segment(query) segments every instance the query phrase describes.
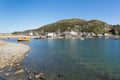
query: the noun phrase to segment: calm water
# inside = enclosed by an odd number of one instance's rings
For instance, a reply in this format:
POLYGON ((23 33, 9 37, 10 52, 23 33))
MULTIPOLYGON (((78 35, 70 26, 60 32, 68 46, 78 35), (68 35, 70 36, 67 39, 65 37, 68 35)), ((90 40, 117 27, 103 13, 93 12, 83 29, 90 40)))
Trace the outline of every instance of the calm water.
MULTIPOLYGON (((116 40, 112 38, 107 39, 103 38, 96 38, 94 39, 87 39, 83 40, 77 39, 51 39, 37 40, 33 39, 29 42, 23 42, 24 44, 28 44, 31 48, 32 49, 28 52, 29 56, 25 58, 22 64, 23 68, 28 68, 32 70, 37 70, 35 71, 43 72, 46 76, 46 80, 120 80, 120 40, 116 40)), ((17 40, 15 39, 4 39, 4 40, 12 42, 17 42, 17 40)), ((14 77, 22 77, 20 76, 11 76, 14 77)))

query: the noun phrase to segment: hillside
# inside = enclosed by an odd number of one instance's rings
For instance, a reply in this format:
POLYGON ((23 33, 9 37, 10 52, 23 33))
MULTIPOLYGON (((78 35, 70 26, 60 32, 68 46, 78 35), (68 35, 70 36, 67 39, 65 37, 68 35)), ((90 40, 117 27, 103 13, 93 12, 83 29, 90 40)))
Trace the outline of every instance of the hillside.
POLYGON ((110 25, 102 21, 98 20, 92 20, 88 21, 76 18, 72 18, 74 19, 68 19, 62 20, 49 24, 43 26, 36 29, 28 30, 27 30, 23 32, 28 32, 33 31, 31 32, 42 34, 46 32, 58 32, 58 31, 62 32, 71 30, 71 29, 75 31, 79 31, 90 32, 94 32, 96 34, 102 33, 101 34, 108 32, 112 29, 118 30, 120 33, 120 26, 118 25, 110 25))
POLYGON ((54 32, 58 30, 59 28, 61 32, 63 32, 67 30, 72 29, 76 26, 75 25, 83 26, 86 22, 85 20, 77 19, 68 19, 64 20, 61 20, 57 22, 43 26, 35 30, 44 30, 46 32, 54 32))

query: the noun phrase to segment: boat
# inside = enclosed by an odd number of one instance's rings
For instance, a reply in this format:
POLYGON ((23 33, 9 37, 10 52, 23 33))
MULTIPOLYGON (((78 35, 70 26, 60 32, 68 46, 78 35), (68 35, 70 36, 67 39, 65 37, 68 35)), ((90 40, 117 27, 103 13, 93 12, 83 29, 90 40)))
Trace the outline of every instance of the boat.
POLYGON ((22 37, 18 38, 18 41, 30 41, 30 38, 26 37, 22 37))
POLYGON ((80 40, 84 40, 84 38, 80 38, 80 40))
POLYGON ((115 40, 119 40, 119 37, 118 34, 115 38, 115 40))
POLYGON ((116 31, 116 33, 115 40, 119 40, 118 31, 116 31))
POLYGON ((116 37, 115 40, 119 40, 119 37, 116 37))
POLYGON ((115 38, 115 40, 120 40, 117 38, 115 38))
POLYGON ((41 37, 37 37, 34 39, 45 39, 45 37, 43 36, 39 36, 41 37))

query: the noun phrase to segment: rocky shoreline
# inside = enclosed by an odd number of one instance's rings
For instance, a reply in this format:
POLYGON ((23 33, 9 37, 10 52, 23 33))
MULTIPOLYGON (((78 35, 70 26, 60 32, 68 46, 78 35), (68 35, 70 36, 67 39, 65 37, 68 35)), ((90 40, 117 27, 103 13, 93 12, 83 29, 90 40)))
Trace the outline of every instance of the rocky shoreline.
POLYGON ((2 69, 6 67, 12 67, 16 65, 19 65, 20 63, 24 58, 27 54, 25 54, 29 51, 30 47, 24 44, 11 43, 2 41, 0 41, 0 69, 2 69))
POLYGON ((22 68, 21 63, 23 60, 28 54, 25 54, 29 51, 30 47, 24 44, 12 43, 1 41, 0 42, 0 80, 43 80, 45 79, 45 75, 41 72, 39 72, 35 70, 33 70, 33 71, 28 68, 22 68), (23 77, 25 78, 21 77, 20 78, 16 76, 25 76, 23 77))

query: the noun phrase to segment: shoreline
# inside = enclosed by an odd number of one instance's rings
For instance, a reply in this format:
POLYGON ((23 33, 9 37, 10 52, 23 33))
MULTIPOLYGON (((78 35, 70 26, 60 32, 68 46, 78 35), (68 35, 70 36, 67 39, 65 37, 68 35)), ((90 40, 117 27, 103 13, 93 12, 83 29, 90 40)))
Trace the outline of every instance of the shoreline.
POLYGON ((30 47, 24 44, 19 44, 15 43, 5 42, 0 40, 0 69, 2 69, 6 67, 12 67, 18 65, 20 65, 20 63, 27 55, 27 53, 30 49, 30 47))
MULTIPOLYGON (((30 36, 18 35, 0 35, 0 39, 5 38, 9 38, 7 39, 12 38, 19 38, 24 37, 32 39, 32 38, 36 38, 37 37, 38 38, 40 36, 30 36)), ((105 37, 110 38, 117 38, 115 37, 120 38, 120 34, 119 36, 115 35, 110 35, 108 36, 98 36, 94 37, 96 36, 86 37, 82 37, 85 38, 98 38, 100 37, 107 38, 105 37)), ((77 38, 75 39, 83 38, 81 37, 66 37, 66 39, 77 38)), ((63 38, 64 39, 63 37, 53 37, 53 39, 59 39, 63 38)))

